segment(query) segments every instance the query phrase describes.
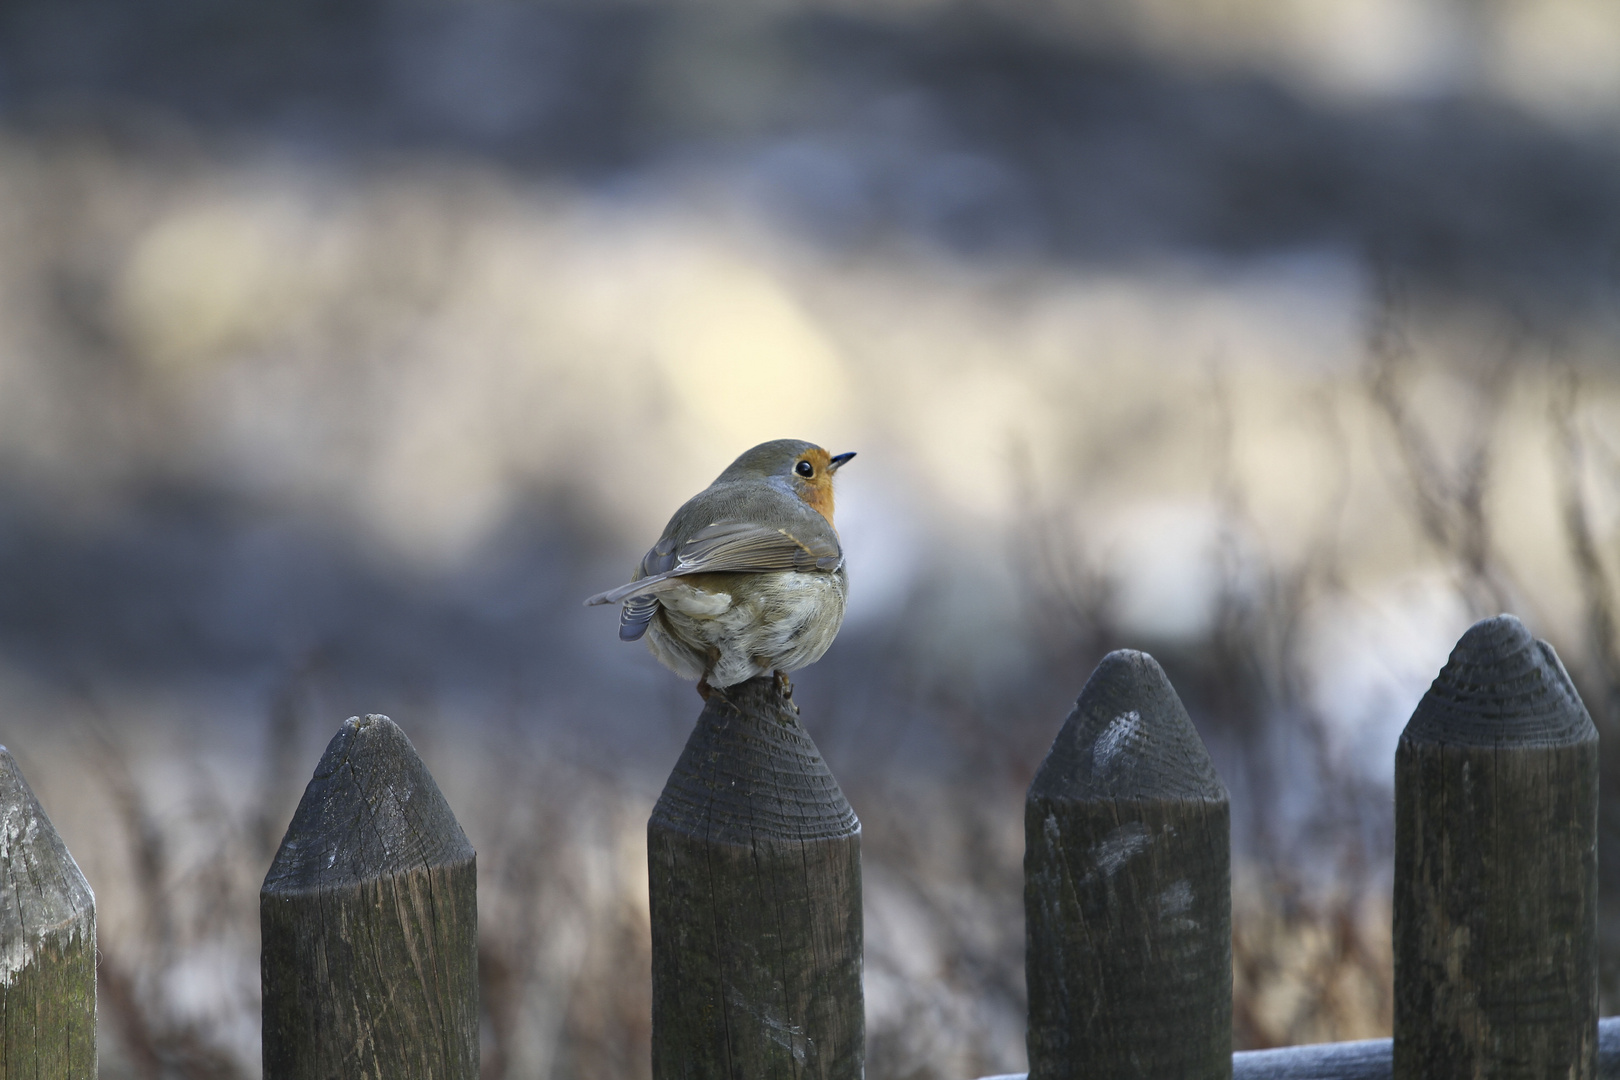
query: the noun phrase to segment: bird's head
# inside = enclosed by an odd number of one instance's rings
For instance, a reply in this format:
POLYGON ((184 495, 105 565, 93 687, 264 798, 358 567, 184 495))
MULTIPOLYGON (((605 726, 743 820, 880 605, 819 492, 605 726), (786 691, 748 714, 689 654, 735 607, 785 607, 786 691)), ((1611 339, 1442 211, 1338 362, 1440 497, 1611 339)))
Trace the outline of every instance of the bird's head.
POLYGON ((817 445, 801 440, 783 439, 760 444, 742 454, 722 474, 718 481, 741 479, 765 479, 779 486, 786 486, 831 523, 834 512, 833 475, 856 454, 851 452, 834 455, 817 445))

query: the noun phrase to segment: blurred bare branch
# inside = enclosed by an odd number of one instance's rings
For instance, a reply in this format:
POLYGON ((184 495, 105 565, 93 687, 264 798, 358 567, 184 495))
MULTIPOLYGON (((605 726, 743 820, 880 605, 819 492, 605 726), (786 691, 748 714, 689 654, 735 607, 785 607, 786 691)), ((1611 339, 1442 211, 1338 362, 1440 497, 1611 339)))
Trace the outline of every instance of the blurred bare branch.
POLYGON ((1401 321, 1403 313, 1395 298, 1386 296, 1376 313, 1368 334, 1369 364, 1366 383, 1369 396, 1389 424, 1409 487, 1416 519, 1432 545, 1455 564, 1459 587, 1473 613, 1481 617, 1513 609, 1520 598, 1506 567, 1494 548, 1485 502, 1492 482, 1497 421, 1512 380, 1519 350, 1516 338, 1509 334, 1495 357, 1480 360, 1475 382, 1480 393, 1455 468, 1448 469, 1433 437, 1409 405, 1407 382, 1415 367, 1415 358, 1401 321))
POLYGON ((1615 588, 1601 557, 1591 523, 1585 492, 1586 462, 1585 446, 1577 422, 1580 394, 1580 377, 1571 364, 1562 365, 1550 396, 1549 411, 1563 528, 1583 600, 1588 661, 1605 696, 1597 716, 1606 733, 1620 732, 1620 637, 1616 631, 1615 588))
POLYGON ((108 1008, 123 1044, 124 1060, 141 1080, 246 1080, 247 1074, 233 1057, 212 1042, 210 1032, 193 1023, 183 1022, 164 1010, 161 1000, 141 991, 142 978, 115 953, 98 946, 97 984, 99 1001, 108 1008))
POLYGON ((1325 1041, 1374 1037, 1388 1031, 1392 1023, 1393 979, 1387 898, 1337 893, 1316 899, 1308 898, 1284 868, 1276 868, 1259 880, 1241 880, 1235 890, 1233 918, 1234 1006, 1235 1044, 1253 1049, 1325 1041))
POLYGON ((251 830, 256 841, 258 853, 267 867, 279 846, 291 817, 290 811, 302 793, 302 771, 307 765, 300 757, 311 690, 323 664, 320 650, 312 650, 286 675, 275 694, 266 715, 263 777, 252 817, 251 830))
POLYGON ((128 751, 110 725, 94 695, 85 690, 83 700, 88 704, 86 727, 92 763, 101 776, 118 815, 134 874, 135 893, 140 899, 145 933, 142 938, 161 955, 172 951, 175 938, 173 912, 166 895, 170 866, 168 837, 151 810, 134 773, 128 751))

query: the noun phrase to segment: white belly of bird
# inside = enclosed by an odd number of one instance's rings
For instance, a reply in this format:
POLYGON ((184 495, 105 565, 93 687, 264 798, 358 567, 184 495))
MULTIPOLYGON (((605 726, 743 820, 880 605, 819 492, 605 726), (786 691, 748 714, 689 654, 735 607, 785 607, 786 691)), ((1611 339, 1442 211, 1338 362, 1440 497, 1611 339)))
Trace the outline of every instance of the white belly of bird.
POLYGON ((844 612, 847 579, 841 569, 836 572, 786 572, 751 575, 730 592, 709 591, 682 583, 659 593, 661 609, 648 627, 648 646, 663 664, 690 678, 699 678, 707 668, 711 686, 724 687, 776 671, 788 672, 811 664, 823 655, 838 632, 844 612))

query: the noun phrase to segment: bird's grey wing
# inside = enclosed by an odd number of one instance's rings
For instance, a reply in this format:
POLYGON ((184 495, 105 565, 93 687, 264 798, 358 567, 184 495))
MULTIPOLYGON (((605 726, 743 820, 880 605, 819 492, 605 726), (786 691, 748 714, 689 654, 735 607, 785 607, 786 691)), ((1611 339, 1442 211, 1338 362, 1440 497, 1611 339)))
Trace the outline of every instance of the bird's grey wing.
POLYGON ((697 532, 676 551, 676 566, 668 572, 671 576, 715 572, 833 571, 843 564, 843 555, 836 534, 829 529, 790 531, 765 525, 731 521, 712 523, 697 532))
POLYGON ((677 544, 667 532, 645 555, 640 566, 641 576, 648 577, 669 572, 676 567, 676 552, 677 544))
MULTIPOLYGON (((587 606, 620 602, 635 597, 652 604, 660 590, 671 587, 673 580, 686 575, 719 572, 834 571, 844 563, 841 547, 831 528, 811 528, 799 530, 800 536, 780 528, 727 520, 706 525, 677 549, 665 538, 645 556, 641 568, 642 576, 620 587, 595 595, 586 601, 587 606)), ((651 615, 651 608, 637 605, 635 615, 640 629, 630 626, 628 610, 621 617, 621 637, 630 632, 639 637, 651 615)))

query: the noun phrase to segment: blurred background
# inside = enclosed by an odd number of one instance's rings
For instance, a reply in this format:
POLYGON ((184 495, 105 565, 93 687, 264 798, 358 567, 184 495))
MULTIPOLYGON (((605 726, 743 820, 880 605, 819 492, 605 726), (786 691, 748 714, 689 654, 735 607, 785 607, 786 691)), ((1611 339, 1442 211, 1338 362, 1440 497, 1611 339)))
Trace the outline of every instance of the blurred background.
MULTIPOLYGON (((1367 1037, 1389 1032, 1392 750, 1411 710, 1471 620, 1508 610, 1557 647, 1619 762, 1620 684, 1620 8, 1601 0, 804 0, 709 2, 9 0, 0 8, 0 739, 9 746, 98 893, 103 1075, 138 1078, 258 1077, 257 889, 320 751, 347 715, 385 711, 411 735, 479 852, 485 1077, 647 1077, 649 1007, 644 821, 701 703, 583 597, 621 582, 675 508, 754 442, 794 436, 860 455, 839 477, 838 514, 852 577, 848 619, 828 657, 796 678, 803 718, 864 822, 869 1074, 875 1080, 956 1080, 1023 1068, 1022 804, 1025 787, 1093 665, 1109 648, 1146 648, 1165 664, 1232 792, 1237 1046, 1367 1037)), ((1604 806, 1605 1013, 1620 1008, 1620 800, 1604 806)))

